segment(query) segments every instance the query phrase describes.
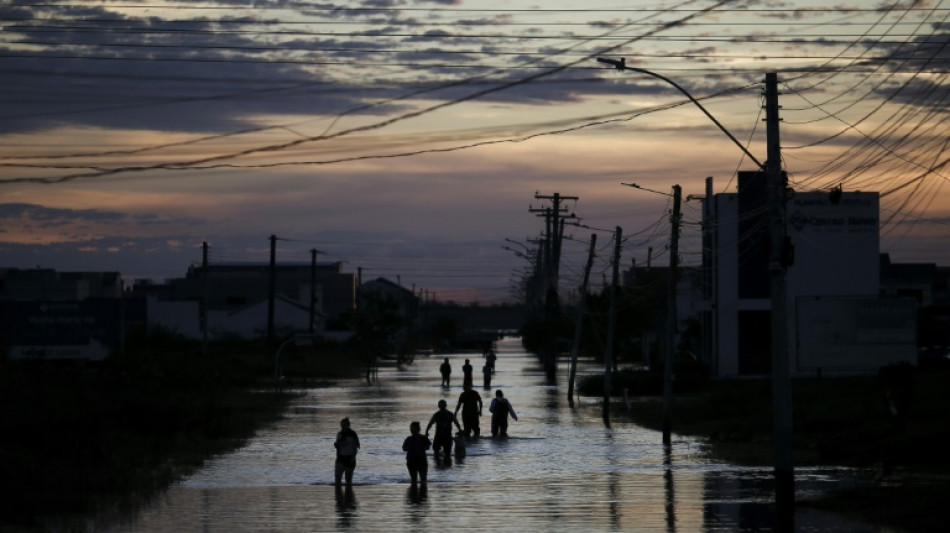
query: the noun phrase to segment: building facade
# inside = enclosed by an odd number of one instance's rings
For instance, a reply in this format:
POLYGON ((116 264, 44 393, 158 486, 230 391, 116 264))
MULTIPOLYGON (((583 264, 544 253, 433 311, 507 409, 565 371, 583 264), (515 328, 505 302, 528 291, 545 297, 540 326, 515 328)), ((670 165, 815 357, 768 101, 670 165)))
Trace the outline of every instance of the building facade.
MULTIPOLYGON (((906 298, 880 296, 879 221, 879 194, 872 192, 844 192, 837 195, 820 192, 797 192, 787 203, 788 239, 786 254, 790 261, 786 276, 786 320, 790 370, 793 375, 872 372, 889 363, 915 362, 916 301, 906 298)), ((704 211, 704 229, 708 252, 704 255, 707 304, 703 313, 705 342, 704 358, 717 376, 763 375, 771 373, 771 317, 769 224, 764 175, 757 172, 741 172, 738 192, 713 195, 704 211)))

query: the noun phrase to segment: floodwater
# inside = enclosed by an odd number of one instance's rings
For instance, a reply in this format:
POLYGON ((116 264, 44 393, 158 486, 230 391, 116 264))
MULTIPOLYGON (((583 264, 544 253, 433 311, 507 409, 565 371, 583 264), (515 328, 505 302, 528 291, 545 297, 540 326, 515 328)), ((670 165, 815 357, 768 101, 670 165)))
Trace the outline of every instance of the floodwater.
MULTIPOLYGON (((616 420, 609 429, 602 424, 600 399, 582 398, 571 409, 566 398, 566 366, 560 366, 556 384, 549 383, 535 357, 525 353, 516 337, 498 341, 498 358, 490 392, 481 388, 482 353, 449 354, 454 373, 451 388, 441 388, 438 367, 444 356, 420 357, 409 367, 382 366, 375 384, 357 381, 303 391, 283 420, 263 430, 242 449, 209 462, 204 468, 167 491, 126 523, 107 530, 115 532, 387 531, 530 531, 534 532, 683 531, 759 531, 773 529, 771 468, 736 467, 705 457, 696 440, 674 435, 671 452, 665 455, 660 433, 616 420), (443 467, 430 460, 428 490, 422 491, 411 487, 401 446, 412 420, 425 424, 443 397, 453 410, 461 390, 461 367, 467 357, 475 368, 475 385, 485 401, 482 432, 490 435, 489 400, 500 387, 520 418, 510 423, 508 441, 484 437, 469 442, 466 457, 443 467), (349 417, 362 442, 351 493, 333 487, 334 439, 342 417, 349 417)), ((797 499, 807 498, 854 480, 854 473, 840 467, 796 469, 797 499)), ((877 527, 802 507, 796 511, 795 531, 882 531, 877 527)), ((613 409, 625 408, 621 399, 613 409)))

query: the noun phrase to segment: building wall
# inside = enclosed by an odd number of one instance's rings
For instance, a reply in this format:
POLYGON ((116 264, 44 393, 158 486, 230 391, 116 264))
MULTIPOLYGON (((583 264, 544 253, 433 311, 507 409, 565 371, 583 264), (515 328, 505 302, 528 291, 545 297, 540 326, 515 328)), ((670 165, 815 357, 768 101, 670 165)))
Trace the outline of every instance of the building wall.
MULTIPOLYGON (((792 373, 808 372, 820 363, 813 354, 804 354, 800 362, 798 351, 801 338, 813 339, 812 332, 800 332, 798 326, 799 300, 813 301, 815 297, 834 298, 877 298, 880 282, 878 223, 879 215, 879 197, 877 193, 845 192, 837 203, 832 202, 827 192, 799 193, 788 204, 788 235, 794 247, 794 262, 787 270, 788 354, 792 373)), ((769 373, 771 368, 771 300, 767 291, 762 295, 763 272, 768 279, 768 244, 765 211, 756 197, 731 193, 714 195, 711 221, 713 250, 712 257, 713 304, 709 334, 713 336, 713 353, 708 356, 708 362, 717 376, 769 373)), ((876 369, 874 357, 865 357, 866 366, 876 369)), ((837 307, 837 313, 852 312, 853 308, 837 307)), ((849 358, 852 370, 861 358, 849 358)))
POLYGON ((0 300, 20 301, 31 300, 60 301, 78 301, 90 298, 120 298, 123 293, 123 279, 118 272, 61 272, 51 269, 0 269, 0 300))
POLYGON ((150 331, 156 327, 164 328, 174 333, 190 339, 199 339, 203 337, 200 326, 200 303, 196 301, 179 300, 175 301, 161 300, 155 296, 148 296, 147 303, 148 326, 150 331))
MULTIPOLYGON (((235 311, 269 298, 270 273, 268 264, 213 264, 206 267, 193 267, 184 278, 169 281, 169 298, 182 300, 206 298, 210 310, 235 311)), ((342 272, 339 263, 319 265, 316 271, 316 283, 319 287, 317 308, 331 318, 353 311, 355 304, 356 279, 354 274, 342 272)), ((309 287, 311 283, 310 264, 278 265, 275 278, 277 294, 293 299, 305 297, 301 304, 309 307, 309 287)))
MULTIPOLYGON (((209 311, 208 318, 209 338, 214 339, 226 338, 230 337, 247 339, 266 338, 268 310, 268 304, 266 300, 237 311, 209 311)), ((287 300, 279 298, 274 301, 274 325, 278 338, 294 332, 309 332, 309 311, 287 300)))

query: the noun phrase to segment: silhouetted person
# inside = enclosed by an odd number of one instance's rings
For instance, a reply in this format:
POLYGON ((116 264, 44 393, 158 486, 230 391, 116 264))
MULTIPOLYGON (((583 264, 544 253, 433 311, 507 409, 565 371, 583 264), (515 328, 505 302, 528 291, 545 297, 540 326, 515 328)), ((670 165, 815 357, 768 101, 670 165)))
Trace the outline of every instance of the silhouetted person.
POLYGON ((442 378, 442 387, 449 387, 450 383, 451 371, 452 371, 451 366, 447 357, 446 357, 443 362, 440 366, 440 371, 442 378))
POLYGON ((487 363, 493 373, 495 370, 495 364, 497 357, 494 351, 490 349, 486 356, 487 363))
POLYGON ((407 468, 409 472, 412 486, 417 485, 417 477, 423 488, 427 483, 427 472, 428 466, 426 453, 432 444, 428 436, 420 434, 421 428, 419 421, 415 421, 410 424, 410 429, 411 435, 405 439, 402 448, 406 453, 406 460, 407 468))
POLYGON ((337 433, 336 440, 334 444, 337 453, 335 464, 335 486, 340 487, 344 472, 346 477, 346 485, 349 490, 352 486, 352 479, 356 464, 356 457, 360 444, 359 439, 355 431, 350 428, 350 422, 348 418, 343 418, 340 423, 341 427, 341 431, 337 433))
POLYGON ((432 415, 426 429, 427 436, 432 426, 436 425, 436 431, 432 446, 434 457, 438 460, 442 451, 442 458, 447 462, 451 462, 451 454, 453 442, 453 434, 452 427, 453 423, 461 432, 462 429, 456 417, 452 412, 447 410, 447 402, 443 399, 438 402, 438 411, 432 415))
POLYGON ((502 390, 496 390, 496 396, 492 401, 489 409, 492 414, 491 431, 493 437, 498 437, 507 438, 508 419, 509 413, 514 420, 518 420, 516 413, 508 400, 504 398, 502 390))
POLYGON ((464 391, 460 395, 454 413, 457 417, 460 408, 462 412, 463 433, 467 438, 474 433, 475 438, 480 435, 479 418, 481 414, 483 405, 481 397, 477 391, 473 389, 470 383, 463 384, 464 391))
POLYGON ((463 373, 463 386, 467 385, 471 386, 473 382, 473 368, 471 364, 469 359, 465 359, 465 363, 462 367, 463 373))
POLYGON ((486 390, 490 390, 491 386, 492 372, 491 368, 487 363, 482 367, 483 377, 483 388, 486 390))

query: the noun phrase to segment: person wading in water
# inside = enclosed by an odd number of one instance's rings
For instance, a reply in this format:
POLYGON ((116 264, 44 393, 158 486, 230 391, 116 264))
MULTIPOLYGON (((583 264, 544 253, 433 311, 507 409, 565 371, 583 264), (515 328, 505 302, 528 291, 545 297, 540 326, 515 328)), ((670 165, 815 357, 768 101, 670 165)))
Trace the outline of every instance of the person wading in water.
POLYGON ((509 413, 516 422, 518 418, 511 404, 504 396, 502 390, 496 390, 496 396, 492 401, 489 409, 492 414, 491 431, 493 437, 503 438, 507 438, 508 417, 509 413))
POLYGON ((340 421, 341 431, 337 433, 336 440, 334 444, 337 453, 335 464, 335 484, 339 489, 344 473, 346 478, 346 485, 348 489, 352 489, 352 481, 356 463, 356 457, 360 444, 359 439, 355 431, 350 428, 350 422, 348 418, 345 418, 340 421))
POLYGON ((421 429, 419 421, 415 421, 410 424, 410 429, 411 435, 405 439, 402 448, 406 453, 406 462, 411 480, 411 484, 414 488, 417 483, 417 479, 421 481, 421 485, 424 489, 427 484, 427 474, 428 466, 426 452, 431 447, 431 442, 427 436, 420 433, 421 429))
POLYGON ((472 388, 471 383, 464 383, 464 390, 460 395, 454 413, 457 417, 460 408, 462 412, 462 418, 463 432, 466 438, 473 435, 477 438, 480 434, 479 419, 483 406, 481 397, 477 391, 472 388))
POLYGON ((438 411, 432 415, 426 429, 426 434, 428 434, 432 426, 436 426, 435 438, 433 440, 433 452, 437 462, 440 458, 440 451, 444 454, 442 457, 446 463, 451 463, 451 454, 453 443, 453 436, 452 427, 453 423, 461 432, 462 429, 456 417, 452 412, 447 410, 447 402, 443 399, 438 402, 438 411))

